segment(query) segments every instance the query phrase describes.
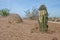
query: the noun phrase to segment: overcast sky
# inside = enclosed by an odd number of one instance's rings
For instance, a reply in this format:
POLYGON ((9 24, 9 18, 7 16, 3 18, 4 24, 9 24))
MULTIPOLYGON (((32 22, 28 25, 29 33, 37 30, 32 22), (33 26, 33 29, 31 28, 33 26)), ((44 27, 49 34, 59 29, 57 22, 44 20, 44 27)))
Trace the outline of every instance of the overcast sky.
POLYGON ((25 15, 24 10, 31 9, 34 7, 35 7, 39 8, 41 4, 45 4, 46 6, 50 17, 54 17, 55 16, 60 17, 60 0, 0 0, 0 9, 7 8, 9 9, 11 13, 16 13, 20 15, 22 16, 20 17, 24 17, 24 13, 25 15))

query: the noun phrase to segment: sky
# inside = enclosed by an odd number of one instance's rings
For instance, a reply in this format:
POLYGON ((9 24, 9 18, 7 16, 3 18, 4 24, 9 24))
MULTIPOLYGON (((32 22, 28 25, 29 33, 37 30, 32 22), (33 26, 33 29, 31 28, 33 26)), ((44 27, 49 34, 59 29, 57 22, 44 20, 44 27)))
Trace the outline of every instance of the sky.
POLYGON ((10 13, 16 13, 20 15, 21 17, 25 17, 25 15, 24 11, 28 9, 32 9, 34 7, 38 8, 43 4, 45 4, 47 8, 48 14, 49 12, 49 17, 60 17, 60 0, 0 0, 0 9, 7 8, 10 10, 10 13))

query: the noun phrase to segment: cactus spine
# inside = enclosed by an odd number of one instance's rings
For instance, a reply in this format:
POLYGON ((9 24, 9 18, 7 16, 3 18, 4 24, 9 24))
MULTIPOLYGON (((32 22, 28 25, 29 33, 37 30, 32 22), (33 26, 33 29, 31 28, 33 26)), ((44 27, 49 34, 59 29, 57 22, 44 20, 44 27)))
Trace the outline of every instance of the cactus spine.
POLYGON ((46 8, 45 5, 41 5, 41 7, 39 9, 39 22, 38 20, 40 29, 41 32, 47 32, 48 28, 48 24, 47 26, 48 20, 48 13, 46 8))

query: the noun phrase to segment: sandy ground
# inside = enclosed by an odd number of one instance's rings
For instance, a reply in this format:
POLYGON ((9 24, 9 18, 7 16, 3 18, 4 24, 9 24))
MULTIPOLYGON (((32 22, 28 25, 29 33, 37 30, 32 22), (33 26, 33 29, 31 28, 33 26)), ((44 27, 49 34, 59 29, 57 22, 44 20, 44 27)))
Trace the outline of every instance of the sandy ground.
POLYGON ((60 24, 58 23, 59 24, 50 22, 48 23, 49 27, 49 30, 48 28, 49 32, 47 33, 35 32, 31 33, 31 30, 36 27, 38 27, 38 22, 34 20, 23 20, 23 22, 21 23, 14 23, 14 24, 3 22, 5 21, 0 21, 0 40, 55 40, 53 39, 57 40, 55 39, 60 40, 60 24))

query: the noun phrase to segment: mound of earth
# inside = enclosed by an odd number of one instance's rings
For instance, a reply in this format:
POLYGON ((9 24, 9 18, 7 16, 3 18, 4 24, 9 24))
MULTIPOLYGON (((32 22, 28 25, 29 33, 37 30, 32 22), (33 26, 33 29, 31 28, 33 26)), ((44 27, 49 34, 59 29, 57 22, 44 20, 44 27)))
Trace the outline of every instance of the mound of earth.
POLYGON ((0 21, 4 23, 4 22, 7 23, 21 23, 22 21, 21 17, 17 14, 11 14, 8 16, 2 16, 0 17, 0 21))
MULTIPOLYGON (((51 32, 46 33, 42 33, 38 31, 39 27, 38 29, 38 22, 35 20, 25 20, 24 18, 22 23, 18 23, 14 24, 7 23, 9 19, 8 18, 12 17, 13 18, 15 16, 11 17, 13 16, 9 16, 7 17, 0 17, 0 40, 60 40, 60 24, 59 23, 55 23, 51 22, 48 23, 49 27, 48 27, 51 32)), ((14 21, 16 20, 12 21, 15 23, 14 21)), ((11 23, 12 23, 12 22, 11 21, 11 23)))

